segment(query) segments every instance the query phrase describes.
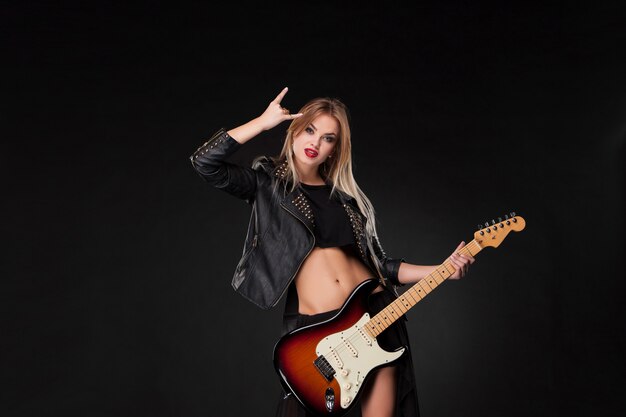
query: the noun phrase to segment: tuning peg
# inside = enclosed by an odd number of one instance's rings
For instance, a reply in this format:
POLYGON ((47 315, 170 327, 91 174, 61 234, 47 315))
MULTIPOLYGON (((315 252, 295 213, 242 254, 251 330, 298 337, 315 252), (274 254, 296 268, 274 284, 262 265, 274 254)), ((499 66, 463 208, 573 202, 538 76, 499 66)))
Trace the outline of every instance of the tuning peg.
POLYGON ((516 215, 516 213, 514 212, 509 213, 511 214, 511 217, 515 217, 516 215))
POLYGON ((485 222, 485 227, 489 227, 489 223, 487 222, 485 222))
POLYGON ((502 218, 500 217, 498 217, 498 223, 501 223, 502 222, 502 218))
POLYGON ((478 230, 481 230, 482 229, 482 225, 480 224, 478 224, 477 227, 478 230))
POLYGON ((508 220, 509 218, 509 216, 507 215, 505 215, 505 220, 508 220))
POLYGON ((496 223, 494 219, 492 219, 492 225, 494 225, 496 223))

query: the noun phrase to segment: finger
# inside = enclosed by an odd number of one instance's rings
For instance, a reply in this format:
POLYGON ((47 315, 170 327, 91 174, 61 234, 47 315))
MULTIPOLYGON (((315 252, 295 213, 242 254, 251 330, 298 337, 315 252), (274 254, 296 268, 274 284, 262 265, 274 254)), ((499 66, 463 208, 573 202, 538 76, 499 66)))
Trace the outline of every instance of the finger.
POLYGON ((459 269, 463 267, 463 264, 456 259, 455 257, 451 257, 450 260, 453 265, 456 268, 454 269, 459 269))
POLYGON ((463 261, 463 267, 467 269, 471 263, 471 262, 467 257, 463 257, 461 260, 462 263, 463 261))
POLYGON ((461 254, 456 260, 461 269, 465 271, 468 267, 469 265, 469 261, 461 257, 463 256, 461 254))
POLYGON ((286 115, 286 120, 292 120, 300 117, 304 114, 302 113, 298 113, 296 114, 292 114, 286 115))
POLYGON ((285 87, 277 96, 273 101, 279 104, 281 104, 280 103, 287 92, 288 91, 288 87, 285 87))
POLYGON ((466 259, 464 255, 457 252, 456 252, 453 254, 454 258, 458 263, 463 264, 466 262, 466 259))
POLYGON ((467 260, 470 264, 474 262, 476 260, 472 256, 464 254, 460 254, 461 257, 467 260))
POLYGON ((465 245, 465 242, 463 241, 462 240, 458 247, 455 249, 455 251, 461 248, 465 245))
POLYGON ((464 273, 463 269, 459 267, 455 272, 453 275, 456 275, 457 278, 459 278, 463 277, 464 273))

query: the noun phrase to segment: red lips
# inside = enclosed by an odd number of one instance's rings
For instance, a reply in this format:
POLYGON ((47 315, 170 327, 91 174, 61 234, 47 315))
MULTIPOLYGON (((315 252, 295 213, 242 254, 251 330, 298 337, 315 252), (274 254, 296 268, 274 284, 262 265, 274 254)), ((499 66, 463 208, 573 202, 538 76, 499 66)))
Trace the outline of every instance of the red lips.
POLYGON ((304 151, 307 156, 311 158, 315 158, 318 154, 318 152, 312 149, 308 148, 307 147, 304 151))

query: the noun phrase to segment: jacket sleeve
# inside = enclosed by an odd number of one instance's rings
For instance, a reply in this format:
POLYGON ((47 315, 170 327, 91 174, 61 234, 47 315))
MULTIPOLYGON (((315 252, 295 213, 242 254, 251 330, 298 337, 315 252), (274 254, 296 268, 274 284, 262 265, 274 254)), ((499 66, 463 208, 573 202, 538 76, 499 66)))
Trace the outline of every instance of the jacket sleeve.
POLYGON ((236 141, 226 132, 223 127, 201 146, 190 156, 190 160, 194 169, 207 183, 232 195, 245 200, 250 204, 253 200, 256 189, 256 173, 253 169, 236 165, 225 161, 228 157, 239 149, 243 145, 236 141))
POLYGON ((399 282, 398 276, 398 272, 400 265, 400 263, 406 260, 403 258, 393 258, 387 257, 385 252, 383 249, 377 236, 374 236, 372 240, 373 247, 375 255, 379 259, 381 264, 382 264, 384 276, 393 284, 397 286, 405 285, 399 282))

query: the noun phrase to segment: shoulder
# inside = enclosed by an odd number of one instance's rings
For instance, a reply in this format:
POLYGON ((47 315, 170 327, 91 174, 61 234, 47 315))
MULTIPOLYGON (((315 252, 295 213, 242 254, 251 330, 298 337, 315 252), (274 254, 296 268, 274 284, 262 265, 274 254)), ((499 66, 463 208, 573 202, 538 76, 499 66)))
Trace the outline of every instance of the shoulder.
POLYGON ((252 161, 252 169, 256 172, 258 177, 264 179, 263 182, 269 185, 274 184, 277 182, 283 182, 286 163, 280 164, 276 157, 258 156, 252 161))
POLYGON ((253 169, 259 172, 262 172, 274 179, 281 180, 285 180, 287 172, 287 161, 281 161, 276 157, 260 156, 255 158, 252 164, 252 169, 253 169))
POLYGON ((274 169, 276 165, 272 157, 264 156, 258 156, 253 160, 252 165, 252 169, 256 171, 264 172, 270 175, 274 169))

